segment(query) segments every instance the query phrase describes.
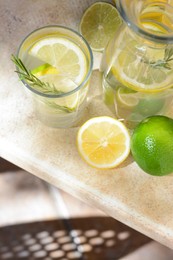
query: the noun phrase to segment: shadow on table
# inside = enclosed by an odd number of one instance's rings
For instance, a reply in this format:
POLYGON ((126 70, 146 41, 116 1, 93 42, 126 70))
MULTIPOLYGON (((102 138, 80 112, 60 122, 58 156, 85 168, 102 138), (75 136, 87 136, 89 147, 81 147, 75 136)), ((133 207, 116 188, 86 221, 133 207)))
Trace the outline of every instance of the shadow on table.
POLYGON ((16 171, 21 169, 17 166, 7 161, 0 157, 0 173, 8 171, 16 171))
POLYGON ((49 260, 54 259, 67 260, 71 259, 76 260, 115 260, 135 250, 145 244, 151 241, 149 238, 137 232, 123 224, 109 217, 90 217, 88 218, 75 218, 36 222, 3 227, 0 228, 0 259, 8 259, 12 260, 23 259, 40 259, 49 260))

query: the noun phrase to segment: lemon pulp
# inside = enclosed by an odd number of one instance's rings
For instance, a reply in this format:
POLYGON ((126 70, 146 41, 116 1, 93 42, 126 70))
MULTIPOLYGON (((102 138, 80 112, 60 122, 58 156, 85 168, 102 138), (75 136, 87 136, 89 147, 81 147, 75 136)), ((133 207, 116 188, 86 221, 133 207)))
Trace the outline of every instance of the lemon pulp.
POLYGON ((77 138, 77 143, 79 152, 84 160, 89 164, 94 167, 102 169, 115 167, 124 161, 127 157, 130 151, 130 137, 128 132, 125 126, 119 121, 110 117, 103 116, 99 117, 92 118, 85 123, 79 130, 77 138))

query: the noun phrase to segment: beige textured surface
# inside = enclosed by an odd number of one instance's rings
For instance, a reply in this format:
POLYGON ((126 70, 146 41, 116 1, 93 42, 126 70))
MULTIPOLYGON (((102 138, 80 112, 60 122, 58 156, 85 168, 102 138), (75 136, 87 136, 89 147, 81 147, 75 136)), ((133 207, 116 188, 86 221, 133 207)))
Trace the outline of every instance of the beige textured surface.
MULTIPOLYGON (((84 9, 93 1, 66 0, 62 1, 58 0, 0 0, 0 50, 1 56, 0 69, 0 156, 1 156, 27 170, 35 175, 56 186, 61 188, 91 205, 101 209, 107 214, 136 229, 169 247, 173 249, 173 175, 158 178, 150 176, 142 172, 130 158, 119 168, 107 171, 96 170, 85 164, 81 159, 78 154, 76 146, 76 135, 78 128, 67 129, 65 130, 51 129, 38 122, 33 113, 31 105, 28 98, 23 91, 17 77, 14 73, 14 67, 10 60, 11 53, 14 53, 22 38, 29 32, 38 27, 48 24, 63 24, 71 27, 76 28, 84 9)), ((92 80, 91 89, 92 95, 90 96, 86 119, 94 115, 108 114, 107 108, 100 106, 99 91, 99 77, 98 72, 94 72, 92 80)))

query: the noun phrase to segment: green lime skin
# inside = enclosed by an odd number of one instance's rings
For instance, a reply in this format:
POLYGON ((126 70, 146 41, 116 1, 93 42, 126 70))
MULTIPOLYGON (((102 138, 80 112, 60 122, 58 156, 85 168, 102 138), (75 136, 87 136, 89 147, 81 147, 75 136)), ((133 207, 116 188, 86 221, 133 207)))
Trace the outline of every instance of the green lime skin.
POLYGON ((142 169, 147 173, 156 176, 162 176, 173 173, 173 119, 167 117, 165 116, 157 115, 148 117, 138 124, 133 133, 131 139, 131 152, 134 159, 141 169, 142 169))

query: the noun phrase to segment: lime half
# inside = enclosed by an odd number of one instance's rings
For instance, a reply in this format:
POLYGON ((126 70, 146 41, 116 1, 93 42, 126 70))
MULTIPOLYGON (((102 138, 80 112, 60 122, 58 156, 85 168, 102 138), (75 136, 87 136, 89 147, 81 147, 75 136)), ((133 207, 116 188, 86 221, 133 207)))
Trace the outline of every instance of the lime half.
POLYGON ((58 72, 56 68, 47 63, 41 65, 40 66, 35 68, 31 71, 33 75, 34 74, 37 78, 38 77, 48 74, 57 74, 58 72))
POLYGON ((102 2, 97 2, 93 4, 85 11, 85 12, 81 20, 79 29, 81 34, 83 35, 90 45, 93 50, 96 51, 103 51, 108 42, 112 37, 117 29, 118 29, 121 23, 122 22, 117 10, 114 6, 108 3, 102 2))

